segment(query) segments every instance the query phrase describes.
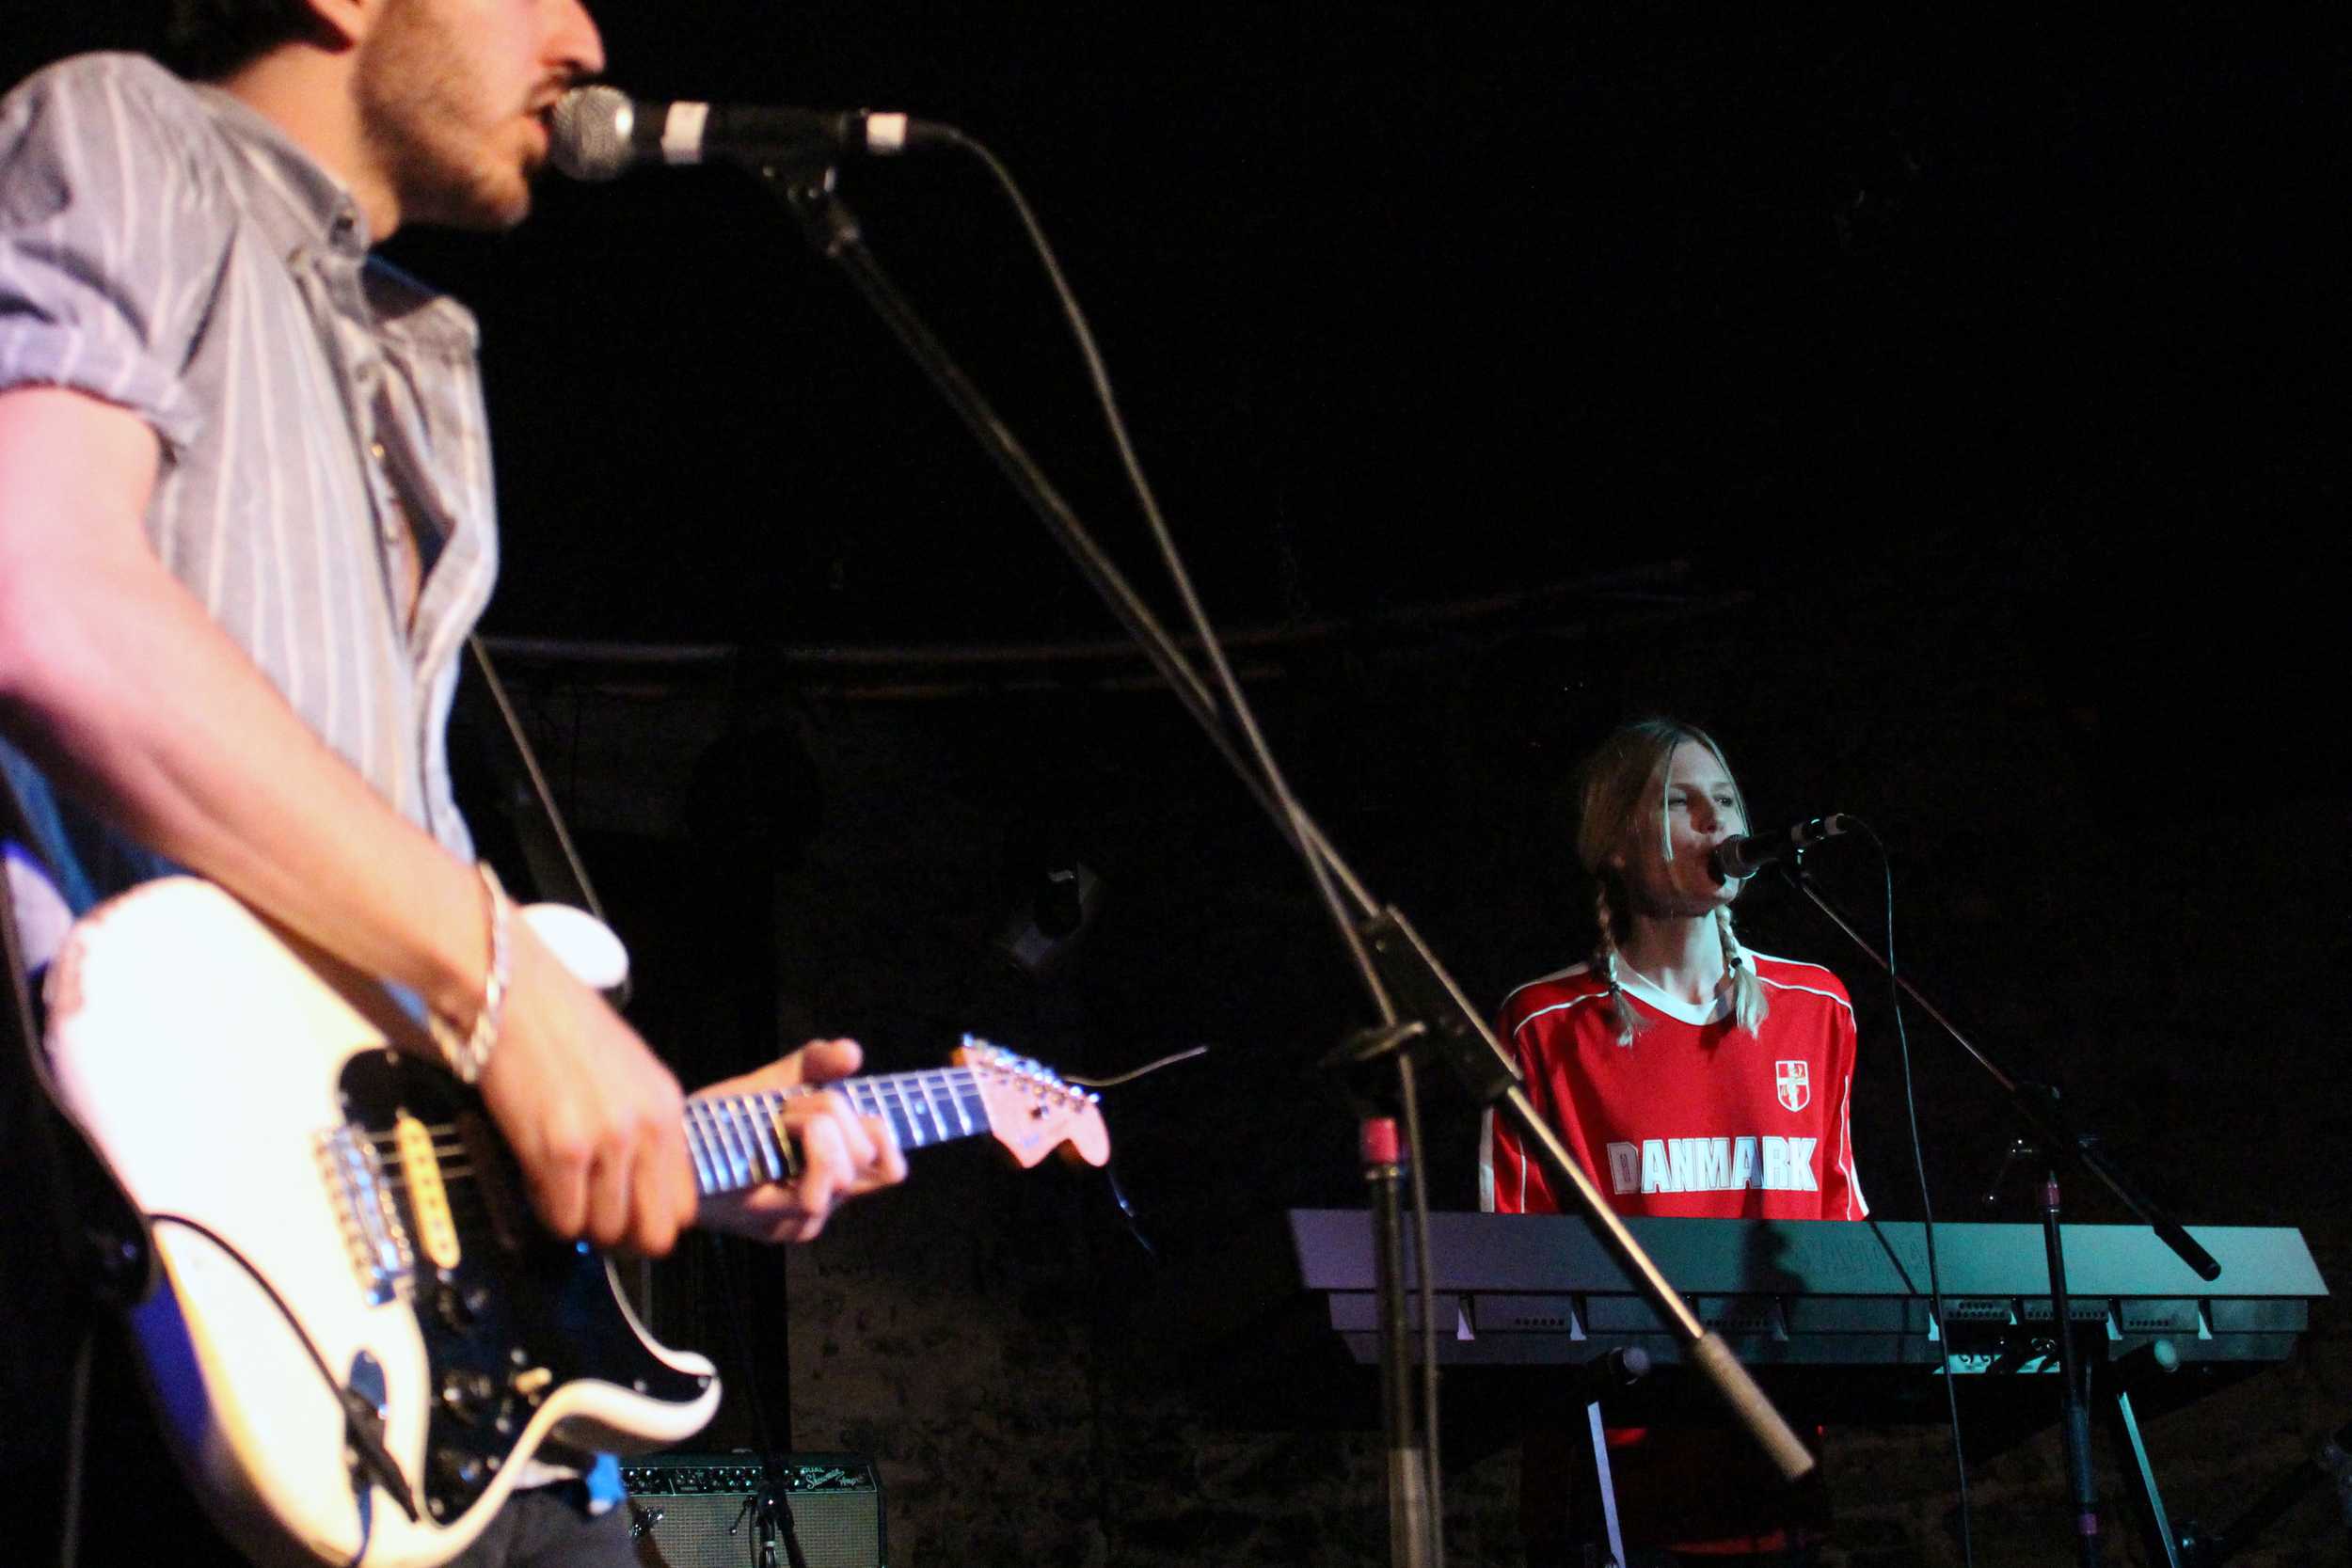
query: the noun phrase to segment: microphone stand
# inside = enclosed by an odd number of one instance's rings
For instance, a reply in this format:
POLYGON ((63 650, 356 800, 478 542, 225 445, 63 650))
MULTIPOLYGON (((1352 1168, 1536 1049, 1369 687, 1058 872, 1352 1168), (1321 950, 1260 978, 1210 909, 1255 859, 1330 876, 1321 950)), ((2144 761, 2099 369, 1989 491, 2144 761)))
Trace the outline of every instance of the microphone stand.
MULTIPOLYGON (((1378 903, 1279 783, 1246 762, 1209 688, 1042 472, 866 247, 859 224, 836 193, 835 170, 821 162, 760 166, 756 172, 797 220, 813 249, 841 269, 953 408, 1160 673, 1217 751, 1301 855, 1335 916, 1382 1022, 1336 1051, 1331 1066, 1359 1074, 1392 1067, 1408 1108, 1415 1072, 1432 1056, 1450 1068, 1474 1103, 1505 1117, 1553 1179, 1553 1191, 1572 1195, 1601 1241, 1738 1418, 1792 1484, 1813 1473, 1815 1459, 1719 1336, 1708 1330, 1636 1242, 1527 1097, 1517 1069, 1485 1022, 1398 910, 1378 903)), ((1391 1498, 1394 1568, 1436 1568, 1443 1557, 1433 1459, 1426 1488, 1407 1485, 1391 1498)), ((1402 1247, 1382 1246, 1384 1318, 1403 1316, 1402 1247)), ((1401 1391, 1407 1383, 1400 1334, 1384 1337, 1383 1387, 1401 1391)), ((1408 1437, 1398 1433, 1399 1454, 1412 1452, 1408 1437)), ((1434 1404, 1434 1361, 1427 1386, 1434 1404)), ((1434 1331, 1424 1309, 1424 1337, 1434 1331)))
MULTIPOLYGON (((2042 1186, 2041 1212, 2052 1300, 2053 1329, 2060 1362, 2062 1431, 2075 1518, 2079 1561, 2087 1568, 2096 1568, 2102 1560, 2101 1530, 2090 1441, 2089 1372, 2074 1338, 2062 1243, 2058 1164, 2065 1162, 2102 1183, 2202 1279, 2213 1280, 2222 1272, 2218 1263, 2185 1229, 2107 1158, 2098 1138, 2071 1128, 2058 1109, 2058 1092, 2049 1086, 2020 1084, 1976 1046, 1873 945, 1821 890, 1805 867, 1800 847, 1781 867, 1783 879, 1817 907, 1989 1076, 2007 1098, 2014 1114, 2031 1130, 2033 1146, 2050 1160, 2042 1186)), ((1949 1325, 1940 1325, 1947 1352, 1949 1325)))
POLYGON ((1412 1544, 1406 1561, 1425 1560, 1433 1550, 1441 1556, 1441 1543, 1431 1539, 1430 1523, 1435 1506, 1430 1484, 1432 1463, 1415 1428, 1409 1387, 1404 1374, 1410 1364, 1407 1308, 1403 1291, 1387 1289, 1388 1281, 1403 1279, 1404 1236, 1400 1195, 1403 1163, 1396 1120, 1369 1109, 1359 1118, 1359 1153, 1369 1194, 1380 1291, 1380 1386, 1383 1431, 1388 1452, 1387 1480, 1391 1542, 1400 1547, 1412 1544))

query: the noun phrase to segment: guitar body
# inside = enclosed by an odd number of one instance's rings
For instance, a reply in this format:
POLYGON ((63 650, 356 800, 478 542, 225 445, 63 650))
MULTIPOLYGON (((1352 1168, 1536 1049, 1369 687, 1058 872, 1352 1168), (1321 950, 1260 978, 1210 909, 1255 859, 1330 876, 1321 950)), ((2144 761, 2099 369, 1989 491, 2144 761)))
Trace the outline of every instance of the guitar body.
POLYGON ((509 1157, 471 1091, 413 1052, 423 1029, 394 993, 266 925, 212 884, 183 879, 145 885, 82 921, 50 975, 49 1055, 60 1101, 151 1224, 163 1284, 131 1314, 167 1441, 226 1532, 260 1560, 429 1568, 469 1544, 514 1487, 520 1460, 597 1450, 642 1451, 681 1442, 707 1423, 721 1394, 709 1362, 659 1346, 634 1322, 600 1255, 541 1230, 509 1157), (418 1512, 414 1519, 349 1456, 342 1386, 358 1389, 381 1416, 380 1438, 418 1512))

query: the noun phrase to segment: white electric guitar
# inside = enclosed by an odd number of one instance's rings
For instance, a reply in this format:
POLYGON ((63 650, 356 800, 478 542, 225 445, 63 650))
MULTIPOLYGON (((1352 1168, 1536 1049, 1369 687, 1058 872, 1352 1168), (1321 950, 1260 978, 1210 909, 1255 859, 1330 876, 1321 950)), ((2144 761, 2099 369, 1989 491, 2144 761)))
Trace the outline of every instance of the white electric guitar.
MULTIPOLYGON (((400 995, 266 924, 211 883, 182 878, 150 884, 101 907, 75 927, 49 978, 48 1057, 62 1103, 150 1223, 163 1285, 131 1311, 166 1434, 197 1489, 230 1536, 261 1560, 432 1568, 470 1544, 514 1487, 519 1460, 659 1449, 702 1429, 721 1398, 709 1361, 656 1344, 634 1319, 600 1255, 538 1226, 510 1154, 472 1092, 432 1063, 420 1022, 400 995)), ((835 1083, 860 1112, 887 1116, 905 1147, 990 1133, 1025 1166, 1057 1149, 1100 1165, 1109 1149, 1098 1105, 1042 1068, 968 1037, 948 1069, 835 1083)), ((790 1176, 797 1154, 782 1132, 785 1094, 691 1099, 686 1131, 703 1193, 733 1192, 790 1176)))

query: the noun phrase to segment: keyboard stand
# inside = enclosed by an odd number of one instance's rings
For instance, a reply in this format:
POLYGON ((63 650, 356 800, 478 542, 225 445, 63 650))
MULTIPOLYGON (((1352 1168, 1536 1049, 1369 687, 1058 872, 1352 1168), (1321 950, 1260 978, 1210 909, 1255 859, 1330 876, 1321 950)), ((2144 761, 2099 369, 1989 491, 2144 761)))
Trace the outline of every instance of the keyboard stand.
POLYGON ((2127 1386, 2116 1386, 2102 1402, 2111 1444, 2129 1493, 2129 1500, 2150 1564, 2165 1568, 2185 1568, 2180 1537, 2172 1527, 2134 1413, 2130 1392, 2127 1386))
POLYGON ((1593 1400, 1586 1406, 1591 1445, 1606 1538, 1610 1554, 1607 1568, 1622 1568, 1626 1560, 1606 1439, 1600 1401, 1593 1400))
MULTIPOLYGON (((2145 1376, 2169 1374, 2180 1365, 2169 1340, 2159 1340, 2117 1363, 2098 1363, 2094 1370, 2094 1399, 2104 1418, 2119 1471, 2126 1487, 2128 1504, 2151 1568, 2202 1568, 2218 1560, 2201 1552, 2199 1540, 2174 1529, 2133 1405, 2132 1389, 2145 1376)), ((1620 1568, 1627 1561, 1600 1401, 1595 1398, 1585 1404, 1591 1453, 1607 1551, 1603 1568, 1620 1568)))

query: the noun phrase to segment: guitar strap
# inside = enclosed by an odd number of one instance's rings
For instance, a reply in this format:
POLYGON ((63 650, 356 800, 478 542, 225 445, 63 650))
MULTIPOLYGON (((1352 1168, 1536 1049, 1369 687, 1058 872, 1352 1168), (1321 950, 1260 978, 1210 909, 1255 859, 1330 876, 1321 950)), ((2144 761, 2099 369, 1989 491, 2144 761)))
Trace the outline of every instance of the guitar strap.
MULTIPOLYGON (((511 699, 479 634, 468 637, 471 680, 464 693, 469 710, 479 708, 475 689, 485 698, 500 721, 472 726, 485 736, 482 752, 489 769, 496 806, 513 832, 537 896, 585 910, 598 920, 610 924, 511 699)), ((627 1005, 628 986, 626 980, 612 1000, 616 1007, 627 1005)))
MULTIPOLYGON (((471 728, 482 736, 481 756, 490 772, 496 808, 512 832, 536 896, 581 909, 610 926, 511 700, 478 631, 467 636, 468 659, 460 673, 462 691, 453 723, 471 728), (498 714, 498 723, 469 722, 480 705, 477 689, 498 714)), ((427 573, 443 532, 427 522, 445 515, 429 499, 432 487, 420 478, 415 438, 404 439, 389 471, 427 573)), ((612 999, 617 1007, 627 1002, 627 981, 612 999)))

